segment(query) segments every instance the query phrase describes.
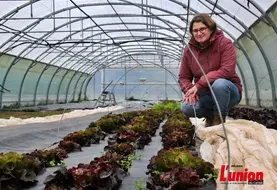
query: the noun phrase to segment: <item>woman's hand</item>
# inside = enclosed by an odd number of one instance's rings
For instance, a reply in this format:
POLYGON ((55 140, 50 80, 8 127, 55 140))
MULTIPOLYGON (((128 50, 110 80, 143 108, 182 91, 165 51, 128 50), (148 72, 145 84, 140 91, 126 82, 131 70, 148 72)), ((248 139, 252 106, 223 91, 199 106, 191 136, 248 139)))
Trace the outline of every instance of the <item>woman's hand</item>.
POLYGON ((186 92, 182 100, 182 102, 185 102, 186 104, 190 103, 190 105, 195 105, 197 100, 199 99, 198 95, 197 94, 198 90, 196 86, 194 86, 186 92))

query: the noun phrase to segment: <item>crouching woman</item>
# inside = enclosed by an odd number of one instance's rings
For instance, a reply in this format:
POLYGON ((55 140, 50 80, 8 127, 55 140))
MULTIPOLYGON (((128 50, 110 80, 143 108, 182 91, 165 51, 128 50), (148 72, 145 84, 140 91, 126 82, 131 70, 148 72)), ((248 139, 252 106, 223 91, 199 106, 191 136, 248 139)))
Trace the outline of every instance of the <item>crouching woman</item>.
MULTIPOLYGON (((220 110, 225 122, 225 118, 228 114, 229 109, 238 104, 241 100, 242 88, 241 81, 236 72, 236 54, 234 46, 231 40, 224 36, 223 32, 217 28, 216 23, 206 14, 199 14, 194 17, 191 22, 189 27, 191 38, 188 45, 199 62, 205 73, 208 79, 219 105, 220 110)), ((187 47, 185 47, 182 57, 179 73, 179 84, 184 95, 182 100, 181 111, 188 117, 194 117, 196 112, 198 118, 206 117, 206 126, 216 125, 221 123, 219 112, 207 83, 195 59, 187 47)))

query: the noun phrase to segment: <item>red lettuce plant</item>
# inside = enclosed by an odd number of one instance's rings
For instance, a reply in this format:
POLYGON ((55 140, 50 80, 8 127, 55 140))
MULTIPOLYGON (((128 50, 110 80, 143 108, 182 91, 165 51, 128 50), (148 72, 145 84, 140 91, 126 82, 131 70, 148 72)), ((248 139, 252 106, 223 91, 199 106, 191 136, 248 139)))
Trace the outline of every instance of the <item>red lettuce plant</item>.
POLYGON ((130 143, 115 143, 117 144, 109 145, 105 147, 104 148, 105 151, 109 151, 111 153, 116 153, 121 155, 128 156, 128 155, 133 153, 135 149, 135 148, 134 144, 130 143))
POLYGON ((136 124, 126 126, 126 129, 128 129, 132 131, 136 134, 136 148, 138 149, 142 149, 151 142, 151 135, 155 134, 156 129, 151 129, 149 125, 141 123, 141 124, 138 123, 136 124))
POLYGON ((121 183, 123 178, 126 174, 119 166, 116 161, 119 157, 115 154, 111 154, 107 153, 107 154, 99 158, 95 158, 90 164, 80 164, 76 167, 71 168, 67 170, 63 168, 55 172, 56 174, 55 176, 53 175, 48 176, 44 183, 46 185, 45 189, 73 189, 71 188, 80 189, 118 189, 121 183))
POLYGON ((189 147, 195 145, 195 140, 190 135, 185 132, 182 132, 176 131, 172 133, 163 137, 162 139, 164 148, 167 149, 177 147, 189 147))
POLYGON ((69 134, 63 138, 63 140, 68 141, 72 141, 80 145, 81 147, 86 146, 90 146, 91 144, 91 140, 89 139, 91 139, 87 134, 86 135, 84 131, 80 130, 81 131, 77 131, 69 134))
POLYGON ((153 120, 153 119, 157 121, 159 123, 163 121, 166 115, 165 115, 163 111, 156 110, 152 109, 150 109, 143 111, 142 114, 147 117, 151 119, 149 120, 153 120))
POLYGON ((56 190, 69 189, 73 187, 74 187, 74 179, 71 173, 69 173, 67 169, 65 167, 61 167, 61 168, 54 172, 54 175, 48 175, 44 181, 45 186, 44 190, 56 190))
POLYGON ((190 121, 185 121, 174 119, 169 119, 162 128, 163 131, 162 132, 160 135, 163 137, 164 136, 172 133, 176 131, 181 132, 186 132, 188 135, 193 136, 195 129, 195 128, 191 123, 190 121))
POLYGON ((124 127, 122 128, 120 128, 117 132, 116 139, 118 143, 127 142, 135 142, 137 138, 137 134, 134 130, 124 127))
POLYGON ((154 136, 156 132, 156 131, 159 127, 159 123, 157 119, 154 119, 149 116, 143 115, 145 116, 141 116, 135 117, 132 121, 130 125, 134 127, 131 128, 140 134, 138 135, 144 135, 146 133, 152 135, 150 136, 154 136))
POLYGON ((84 134, 88 136, 90 138, 91 144, 96 144, 100 142, 100 140, 104 140, 106 136, 106 133, 105 132, 100 129, 102 128, 96 127, 94 128, 87 128, 84 132, 84 134))
POLYGON ((81 151, 82 150, 80 145, 72 141, 67 141, 64 140, 60 141, 60 142, 58 146, 59 148, 63 149, 68 153, 79 151, 81 151))
POLYGON ((175 119, 179 117, 174 118, 173 114, 167 121, 163 127, 162 128, 162 133, 161 131, 160 135, 162 138, 164 148, 168 149, 170 148, 179 147, 183 147, 181 146, 187 147, 187 148, 195 145, 195 142, 193 138, 195 128, 191 123, 189 120, 181 120, 175 119))
POLYGON ((200 179, 205 178, 205 174, 209 174, 214 176, 218 175, 212 164, 208 163, 197 157, 194 157, 187 149, 183 148, 168 149, 170 150, 163 149, 158 152, 157 156, 153 156, 150 161, 149 165, 147 167, 148 169, 147 174, 150 174, 150 182, 146 185, 151 189, 155 189, 156 186, 161 187, 165 187, 171 189, 188 189, 194 186, 201 186, 200 179))

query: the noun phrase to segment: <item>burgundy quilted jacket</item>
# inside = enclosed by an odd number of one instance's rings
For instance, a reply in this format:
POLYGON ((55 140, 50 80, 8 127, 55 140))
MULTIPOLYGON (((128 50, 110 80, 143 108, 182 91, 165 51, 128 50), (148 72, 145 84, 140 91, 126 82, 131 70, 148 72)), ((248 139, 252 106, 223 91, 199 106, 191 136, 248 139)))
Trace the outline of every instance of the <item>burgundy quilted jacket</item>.
MULTIPOLYGON (((211 37, 210 41, 206 47, 202 48, 199 47, 197 42, 192 38, 189 43, 192 51, 200 63, 208 78, 211 85, 217 78, 224 78, 229 80, 233 82, 237 87, 241 96, 242 88, 241 81, 237 74, 235 70, 236 66, 236 54, 234 46, 231 40, 225 37, 221 30, 217 30, 213 36, 211 37)), ((209 90, 208 85, 200 69, 192 55, 187 47, 185 47, 182 58, 179 74, 179 84, 183 92, 184 93, 194 85, 196 85, 197 88, 203 90, 209 90), (194 78, 194 84, 192 82, 194 78)))

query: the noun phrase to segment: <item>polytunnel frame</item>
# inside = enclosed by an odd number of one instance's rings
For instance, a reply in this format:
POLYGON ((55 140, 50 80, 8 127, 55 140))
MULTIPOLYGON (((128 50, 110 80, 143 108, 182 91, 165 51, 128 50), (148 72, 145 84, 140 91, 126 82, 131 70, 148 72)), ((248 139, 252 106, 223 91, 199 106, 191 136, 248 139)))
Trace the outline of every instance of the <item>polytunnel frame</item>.
MULTIPOLYGON (((78 70, 84 66, 86 66, 86 64, 83 64, 77 71, 77 73, 75 70, 75 76, 77 74, 78 70)), ((92 46, 88 46, 83 49, 85 49, 89 48, 92 46)), ((105 46, 102 47, 97 49, 96 50, 104 48, 105 46)), ((93 59, 94 59, 98 56, 94 57, 91 61, 93 61, 93 59)), ((49 89, 51 84, 48 86, 48 90, 49 89)), ((56 72, 55 72, 54 75, 58 73, 56 72)), ((69 86, 69 84, 67 88, 68 90, 69 86)), ((171 46, 169 44, 166 45, 171 46)), ((117 48, 116 46, 114 49, 117 48)), ((66 73, 64 76, 65 78, 66 73)), ((72 57, 68 58, 71 59, 71 58, 72 57)), ((103 40, 104 41, 107 39, 103 40)), ((125 47, 127 46, 122 46, 125 47)), ((74 66, 76 65, 71 65, 74 66)), ((67 74, 69 71, 68 69, 68 71, 67 74)), ((97 35, 99 35, 98 33, 97 35)), ((114 39, 116 39, 115 37, 114 39)), ((176 45, 175 43, 174 45, 176 45)), ((165 49, 167 49, 166 47, 165 49)), ((111 48, 110 50, 112 50, 111 48)), ((80 53, 82 53, 81 51, 80 53)), ((64 63, 66 63, 65 61, 64 63)), ((58 101, 58 98, 57 99, 58 101)))
MULTIPOLYGON (((108 46, 109 45, 104 45, 99 48, 95 50, 94 51, 94 52, 90 51, 91 53, 85 56, 87 57, 92 55, 90 54, 92 54, 96 51, 97 51, 108 46)), ((166 48, 171 49, 169 48, 168 47, 175 48, 172 46, 174 45, 178 47, 178 45, 176 44, 170 43, 172 44, 167 44, 163 43, 163 45, 167 46, 169 46, 166 48)), ((86 51, 86 49, 93 47, 91 46, 85 46, 83 50, 80 50, 80 54, 81 53, 86 51)), ((92 36, 90 36, 82 40, 85 40, 95 36, 101 35, 104 33, 100 33, 96 34, 92 36)), ((158 34, 160 34, 170 37, 169 35, 159 32, 155 32, 157 31, 153 32, 153 33, 158 34)), ((116 39, 125 38, 129 36, 119 36, 121 37, 117 37, 113 38, 116 39)), ((102 39, 104 40, 98 41, 102 43, 103 42, 108 40, 106 39, 102 39)), ((121 47, 127 47, 132 45, 125 45, 121 47)), ((71 57, 65 62, 72 61, 69 59, 73 58, 71 57)), ((96 56, 102 55, 103 52, 97 55, 96 56)), ((145 36, 135 36, 137 37, 141 37, 141 38, 145 36)), ((113 49, 117 48, 119 47, 115 46, 113 49)), ((176 38, 176 41, 181 41, 176 38)), ((144 46, 150 46, 150 45, 141 45, 144 46)), ((173 37, 172 37, 173 39, 175 38, 173 37)), ((132 30, 135 31, 137 30, 132 30)), ((154 45, 151 45, 151 47, 152 46, 154 45)), ((111 50, 112 50, 112 49, 108 49, 111 50)), ((92 59, 93 60, 95 57, 92 59)), ((106 53, 105 51, 104 53, 106 53)), ((74 59, 73 61, 75 61, 74 59)))
MULTIPOLYGON (((178 48, 178 45, 173 43, 169 44, 167 44, 159 42, 161 44, 163 44, 170 47, 174 48, 173 45, 177 46, 178 48)), ((121 36, 119 37, 115 37, 114 39, 124 38, 127 36, 121 36)), ((103 52, 99 54, 94 57, 93 59, 97 57, 98 59, 98 56, 102 55, 102 54, 106 52, 103 52)), ((105 45, 95 50, 99 50, 106 47, 105 45)), ((166 35, 165 34, 158 32, 154 31, 156 32, 152 32, 157 34, 159 33, 160 34, 166 35)), ((91 46, 87 46, 83 49, 86 50, 88 48, 92 47, 91 46)), ((91 53, 87 55, 85 56, 89 56, 95 52, 91 52, 91 53)), ((108 40, 106 39, 103 40, 99 42, 102 42, 108 40)), ((138 37, 145 37, 143 36, 135 36, 138 37)), ((124 45, 123 47, 129 47, 125 45, 124 45)), ((151 46, 149 45, 142 45, 145 46, 151 46)), ((116 47, 112 49, 118 48, 119 47, 116 47)), ((102 33, 99 34, 102 35, 102 33)), ((176 41, 178 40, 179 41, 177 38, 176 41)), ((98 33, 97 35, 99 35, 98 33)), ((94 36, 96 36, 95 34, 94 36)), ((111 48, 110 50, 112 50, 111 48)), ((112 53, 114 53, 113 51, 112 53)))
MULTIPOLYGON (((273 24, 271 19, 270 23, 272 23, 271 27, 272 25, 273 29, 275 27, 274 31, 275 30, 276 33, 276 25, 274 25, 274 22, 273 24)), ((263 11, 262 14, 269 18, 267 14, 263 11)), ((30 3, 34 3, 38 1, 31 1, 33 2, 28 2, 30 3)), ((257 95, 258 102, 257 100, 258 103, 260 100, 258 97, 257 95)), ((271 86, 273 81, 274 82, 275 81, 271 80, 271 86)), ((1 94, 1 102, 2 100, 2 92, 1 94)), ((148 6, 143 4, 143 6, 149 7, 148 6)), ((272 75, 269 71, 269 76, 272 75)), ((175 2, 177 1, 170 0, 170 1, 175 2)), ((251 3, 256 3, 254 1, 252 2, 251 0, 251 3)), ((252 72, 253 76, 254 76, 253 70, 252 72)), ((273 96, 273 100, 274 102, 274 98, 273 96)), ((230 17, 232 16, 230 15, 229 15, 230 17)), ((244 48, 241 49, 244 50, 244 48)), ((255 79, 257 78, 255 77, 254 77, 255 79)), ((255 4, 254 6, 256 7, 255 4)), ((126 2, 125 0, 124 2, 126 2)), ((179 1, 178 3, 180 3, 179 1)), ((260 10, 262 10, 261 8, 260 10)), ((223 12, 225 12, 224 10, 223 12)), ((174 16, 176 16, 175 14, 174 16)), ((235 19, 234 17, 233 19, 235 19)), ((258 20, 260 20, 259 18, 258 20)), ((189 14, 189 11, 188 12, 189 14)), ((149 16, 150 18, 150 15, 149 16)))
MULTIPOLYGON (((32 26, 33 25, 38 23, 42 20, 46 17, 48 16, 45 16, 44 18, 40 18, 39 21, 39 22, 37 21, 31 24, 25 28, 25 30, 32 26)), ((16 59, 22 59, 19 57, 23 52, 28 50, 31 45, 30 46, 26 48, 18 55, 16 59)), ((0 106, 2 103, 2 92, 0 95, 0 106)), ((51 35, 51 30, 48 34, 47 32, 43 37, 47 36, 50 33, 51 35)), ((155 17, 160 20, 168 22, 166 20, 158 18, 159 17, 155 17)), ((45 67, 43 70, 43 72, 49 68, 50 67, 45 67)), ((4 84, 4 80, 5 82, 7 76, 5 75, 3 82, 4 84)), ((9 66, 13 67, 12 66, 16 64, 17 63, 13 63, 9 66)), ((56 30, 58 29, 56 27, 55 30, 52 30, 52 32, 56 30)), ((57 11, 59 12, 62 12, 63 8, 62 10, 57 11)), ((95 4, 95 6, 100 6, 97 4, 95 4)), ((46 102, 48 102, 48 98, 47 97, 46 102)), ((83 31, 81 30, 77 32, 76 33, 83 31)), ((70 8, 72 8, 70 7, 66 9, 64 10, 66 10, 70 8)), ((66 23, 64 24, 62 25, 64 25, 68 24, 66 23)), ((40 79, 42 77, 39 77, 39 81, 40 79)), ((114 16, 116 17, 119 15, 114 16)), ((10 41, 12 37, 13 38, 12 36, 10 39, 10 41)), ((1 45, 3 46, 6 44, 1 45)), ((60 65, 59 70, 61 67, 60 65)), ((77 8, 75 7, 73 7, 73 8, 77 8)), ((53 15, 53 14, 54 13, 50 14, 53 15)), ((15 62, 15 61, 16 60, 12 61, 15 62)), ((50 92, 46 93, 49 94, 49 93, 50 92)), ((82 20, 84 19, 79 19, 82 20)), ((8 71, 10 70, 9 68, 8 71)), ((36 101, 35 99, 34 102, 36 101)), ((129 5, 128 3, 127 5, 129 5)), ((89 4, 88 6, 90 6, 89 4)), ((152 30, 151 32, 153 32, 152 30)), ((56 72, 55 73, 56 75, 56 72)), ((36 88, 37 90, 37 87, 36 88)), ((21 96, 20 97, 21 99, 21 96)))
MULTIPOLYGON (((36 62, 38 58, 36 58, 33 62, 29 67, 25 73, 26 73, 26 75, 24 75, 24 80, 25 78, 27 74, 27 73, 29 70, 30 69, 35 65, 37 64, 35 63, 34 62, 36 62)), ((76 71, 74 70, 68 70, 67 68, 67 73, 71 71, 76 71)), ((22 89, 22 85, 21 84, 20 91, 20 95, 21 93, 22 89)), ((43 55, 45 53, 43 52, 42 54, 38 56, 39 57, 43 55)), ((76 34, 77 33, 81 31, 79 31, 73 34, 72 35, 76 34)), ((169 46, 172 44, 164 44, 169 46)), ((92 46, 90 46, 85 47, 88 48, 92 46)), ((44 71, 48 68, 47 66, 47 68, 42 71, 44 71)), ((55 59, 58 57, 53 58, 55 59)), ((22 84, 24 81, 23 79, 22 84)), ((50 67, 52 65, 51 63, 50 67)), ((53 66, 57 67, 54 65, 53 65, 53 66)), ((95 34, 98 35, 100 34, 95 34)), ((178 44, 173 44, 176 45, 178 44)), ((160 34, 162 34, 161 32, 160 34)), ((67 38, 66 36, 65 38, 67 38)), ((63 68, 62 66, 61 68, 63 68)), ((18 96, 20 97, 22 96, 18 96)), ((40 80, 40 77, 39 78, 40 80)), ((20 103, 20 100, 19 101, 20 103)))
MULTIPOLYGON (((79 32, 80 32, 80 31, 79 30, 79 32)), ((46 33, 46 35, 47 35, 47 34, 46 33)), ((31 66, 31 65, 30 64, 30 66, 31 66)), ((67 69, 67 71, 68 71, 68 70, 67 69)))
MULTIPOLYGON (((64 10, 67 10, 71 8, 71 7, 68 8, 64 10)), ((61 12, 61 10, 58 11, 61 12)), ((53 14, 52 12, 51 16, 53 14)), ((81 31, 80 29, 79 33, 81 31)), ((97 5, 99 4, 94 4, 97 5)), ((129 5, 128 3, 127 5, 129 5)), ((145 16, 144 14, 143 16, 145 16)), ((152 23, 152 25, 153 25, 153 24, 152 23)))
POLYGON ((155 8, 156 8, 156 7, 155 6, 155 8))
MULTIPOLYGON (((97 34, 92 36, 92 37, 100 35, 100 36, 104 33, 97 33, 97 34)), ((111 25, 114 25, 114 23, 109 23, 111 24, 105 24, 101 26, 111 25)), ((91 46, 87 46, 83 48, 86 49, 90 47, 93 47, 91 46)), ((82 32, 80 31, 74 33, 71 35, 74 35, 78 33, 78 32, 82 32)), ((65 39, 71 36, 70 34, 69 36, 67 36, 64 38, 62 39, 65 39)), ((109 39, 105 39, 101 41, 99 42, 102 42, 107 40, 109 39)), ((89 37, 86 38, 82 40, 85 40, 89 38, 89 37)), ((76 44, 72 46, 73 49, 75 45, 78 45, 76 44)), ((177 46, 177 44, 171 43, 173 44, 177 46)), ((91 54, 87 55, 85 56, 87 57, 91 54)), ((106 46, 101 46, 101 48, 104 47, 106 46)), ((92 28, 94 27, 90 27, 88 28, 92 28)), ((122 37, 118 37, 116 38, 120 38, 122 37)), ((56 59, 58 56, 60 55, 56 56, 56 59)), ((67 61, 71 59, 69 57, 69 59, 67 61)), ((161 33, 161 34, 165 35, 162 33, 161 33)), ((81 50, 80 53, 82 53, 81 50)), ((139 22, 138 24, 140 24, 139 22)), ((94 53, 93 51, 92 53, 94 53)))

